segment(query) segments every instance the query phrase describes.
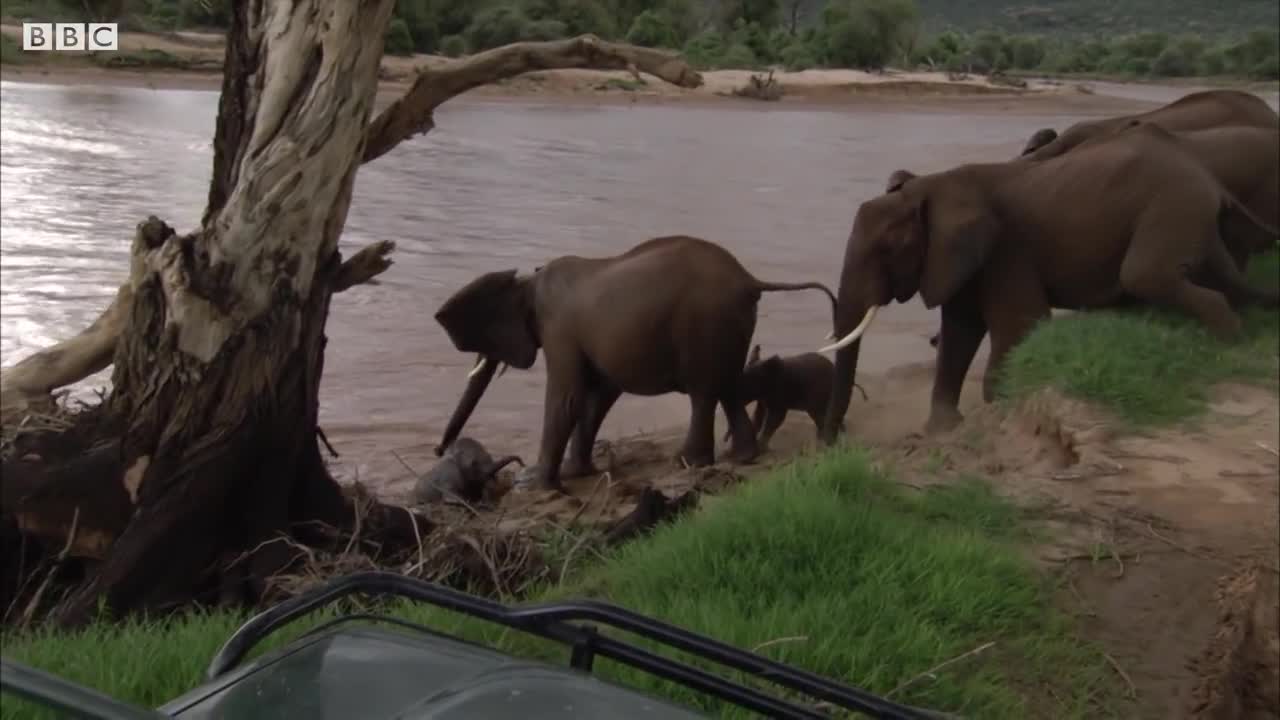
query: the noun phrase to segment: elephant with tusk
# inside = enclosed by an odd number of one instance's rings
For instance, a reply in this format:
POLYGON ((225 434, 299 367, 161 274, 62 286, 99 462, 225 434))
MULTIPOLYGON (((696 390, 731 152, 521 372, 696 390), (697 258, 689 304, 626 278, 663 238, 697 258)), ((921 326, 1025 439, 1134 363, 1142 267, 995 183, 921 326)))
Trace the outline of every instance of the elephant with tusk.
POLYGON ((817 289, 827 294, 834 318, 835 296, 822 282, 779 283, 757 280, 726 248, 704 239, 675 235, 650 239, 617 256, 593 258, 566 256, 554 259, 526 277, 511 270, 488 273, 467 284, 445 302, 435 316, 459 351, 481 354, 436 453, 446 450, 462 429, 500 364, 528 370, 541 349, 547 366, 546 396, 539 457, 528 473, 532 489, 560 489, 561 460, 569 449, 566 476, 594 473, 591 453, 601 422, 622 393, 651 396, 677 391, 690 396, 691 418, 681 456, 690 466, 708 465, 714 461, 714 414, 718 404, 727 415, 734 441, 729 457, 738 462, 751 462, 758 453, 757 441, 736 386, 755 327, 758 302, 763 292, 817 289))
POLYGON ((942 322, 927 431, 946 430, 961 421, 957 405, 963 380, 985 334, 992 336, 983 397, 990 401, 1004 355, 1054 308, 1081 310, 1143 302, 1175 308, 1195 317, 1216 337, 1227 342, 1240 336, 1241 321, 1235 309, 1247 304, 1277 305, 1280 295, 1273 289, 1257 289, 1247 283, 1223 239, 1230 236, 1248 247, 1276 246, 1277 228, 1259 219, 1166 130, 1145 124, 1049 160, 966 164, 943 172, 912 177, 895 190, 860 204, 846 246, 838 294, 837 331, 844 337, 819 352, 837 351, 835 377, 822 433, 823 442, 833 443, 848 406, 862 336, 882 306, 920 294, 927 308, 941 307, 942 322))

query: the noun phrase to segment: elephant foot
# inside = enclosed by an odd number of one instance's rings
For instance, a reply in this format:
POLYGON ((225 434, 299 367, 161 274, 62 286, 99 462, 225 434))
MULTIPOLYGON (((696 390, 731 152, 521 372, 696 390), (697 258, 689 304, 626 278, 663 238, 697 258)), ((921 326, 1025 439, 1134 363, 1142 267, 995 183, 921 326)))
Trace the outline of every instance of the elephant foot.
POLYGON ((544 472, 540 466, 536 465, 522 467, 516 474, 513 480, 512 489, 518 492, 552 491, 563 492, 562 486, 558 478, 552 478, 548 472, 544 472))
POLYGON ((963 417, 956 408, 935 406, 932 410, 925 427, 925 435, 934 435, 946 432, 955 428, 963 421, 963 417))
POLYGON ((678 454, 678 459, 684 464, 690 467, 706 467, 714 464, 715 460, 713 451, 705 450, 694 450, 684 449, 678 454))
POLYGON ((561 477, 568 478, 575 478, 599 475, 601 471, 597 467, 593 462, 589 460, 584 462, 580 460, 571 459, 562 464, 561 477))
POLYGON ((753 448, 737 448, 731 449, 728 455, 728 460, 735 464, 752 464, 763 451, 763 446, 758 445, 753 448))

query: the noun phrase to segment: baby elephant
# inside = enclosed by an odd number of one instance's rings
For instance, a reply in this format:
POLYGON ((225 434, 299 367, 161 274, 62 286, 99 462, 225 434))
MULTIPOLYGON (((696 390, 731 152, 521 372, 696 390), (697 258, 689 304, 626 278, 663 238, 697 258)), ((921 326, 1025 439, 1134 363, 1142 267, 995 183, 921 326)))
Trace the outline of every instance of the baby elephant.
POLYGON ((480 442, 468 437, 460 437, 453 442, 433 468, 418 479, 414 489, 414 499, 422 503, 433 503, 443 500, 460 499, 467 502, 477 502, 482 498, 484 489, 500 469, 514 461, 524 467, 523 461, 516 455, 504 456, 495 461, 480 442))
POLYGON ((759 435, 758 444, 762 453, 766 450, 771 437, 781 425, 790 409, 805 411, 820 430, 825 414, 834 374, 834 364, 824 355, 813 352, 785 357, 775 355, 760 361, 760 345, 755 345, 752 349, 740 380, 740 395, 744 403, 757 402, 752 417, 753 428, 759 435))

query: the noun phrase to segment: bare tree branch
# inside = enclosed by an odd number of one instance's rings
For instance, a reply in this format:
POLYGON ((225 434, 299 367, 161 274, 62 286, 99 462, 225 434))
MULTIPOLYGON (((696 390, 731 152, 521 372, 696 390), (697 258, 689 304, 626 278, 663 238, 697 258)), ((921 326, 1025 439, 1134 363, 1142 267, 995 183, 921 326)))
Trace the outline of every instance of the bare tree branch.
POLYGON ((610 70, 628 70, 635 74, 644 72, 681 87, 694 88, 702 85, 702 77, 677 55, 654 49, 604 41, 590 34, 570 39, 547 42, 520 42, 488 50, 441 67, 422 70, 409 90, 370 123, 363 160, 368 162, 381 156, 413 135, 427 132, 434 127, 432 112, 448 100, 471 89, 534 71, 572 68, 610 70))
POLYGON ((344 291, 356 285, 370 283, 374 277, 387 270, 394 263, 388 256, 395 248, 394 241, 380 241, 364 248, 342 263, 332 283, 332 291, 335 293, 344 291))

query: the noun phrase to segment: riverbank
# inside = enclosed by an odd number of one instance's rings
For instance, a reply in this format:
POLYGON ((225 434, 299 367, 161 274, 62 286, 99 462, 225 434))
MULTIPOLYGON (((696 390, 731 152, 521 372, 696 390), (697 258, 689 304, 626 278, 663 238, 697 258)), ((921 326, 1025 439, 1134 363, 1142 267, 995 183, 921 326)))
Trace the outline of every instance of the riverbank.
MULTIPOLYGON (((950 433, 921 437, 932 379, 930 363, 902 365, 883 375, 859 377, 870 399, 855 402, 848 417, 850 436, 860 446, 815 453, 811 421, 793 415, 756 466, 682 469, 671 461, 680 431, 600 443, 596 457, 603 474, 567 482, 567 495, 509 492, 509 474, 477 508, 435 507, 431 517, 476 548, 473 577, 493 579, 486 591, 505 598, 601 597, 770 655, 916 704, 996 718, 1262 719, 1280 702, 1277 612, 1280 607, 1280 452, 1280 397, 1278 393, 1280 318, 1274 310, 1247 312, 1244 342, 1222 347, 1187 317, 1155 312, 1101 312, 1066 316, 1043 325, 1013 353, 999 403, 981 404, 981 375, 971 374, 961 404, 967 420, 950 433), (670 524, 619 547, 598 541, 654 489, 686 510, 670 524)), ((198 683, 203 664, 244 615, 215 611, 158 624, 99 625, 80 635, 8 636, 6 653, 137 702, 155 704, 198 683)), ((546 656, 520 639, 436 612, 401 606, 397 614, 520 652, 546 656)), ((369 562, 346 556, 309 559, 284 585, 294 591, 369 562)), ((1275 284, 1280 252, 1251 262, 1252 282, 1275 284)), ((399 570, 417 573, 440 556, 435 537, 399 570)), ((689 701, 670 687, 628 673, 625 680, 689 701)), ((287 632, 289 638, 318 623, 321 616, 287 632)))
MULTIPOLYGON (((529 99, 539 97, 609 102, 613 101, 653 103, 688 102, 738 102, 756 107, 854 103, 879 100, 939 100, 1077 95, 1088 93, 1074 84, 1043 80, 994 80, 981 76, 949 77, 947 73, 889 71, 877 74, 851 70, 811 70, 773 73, 783 93, 779 103, 736 97, 734 92, 748 85, 753 72, 744 70, 719 70, 703 72, 704 85, 694 89, 679 88, 649 77, 636 78, 629 73, 573 69, 533 73, 470 91, 469 96, 529 99)), ((220 35, 193 33, 152 34, 121 32, 118 52, 83 55, 25 52, 20 49, 21 26, 0 24, 0 32, 10 44, 0 71, 0 79, 70 85, 114 84, 161 89, 217 91, 221 85, 222 39, 220 35)), ((441 67, 458 60, 432 55, 417 55, 409 57, 385 56, 382 61, 380 92, 404 92, 419 69, 441 67)))

